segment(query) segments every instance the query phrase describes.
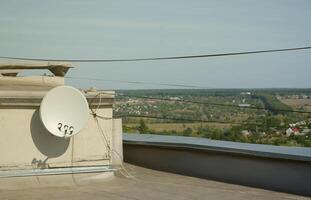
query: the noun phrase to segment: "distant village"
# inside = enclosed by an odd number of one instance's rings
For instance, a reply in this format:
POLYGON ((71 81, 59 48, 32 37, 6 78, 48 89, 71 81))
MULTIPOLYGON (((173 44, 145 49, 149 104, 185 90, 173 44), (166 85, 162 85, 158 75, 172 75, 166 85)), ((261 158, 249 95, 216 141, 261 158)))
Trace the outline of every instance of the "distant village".
POLYGON ((285 133, 286 136, 297 135, 302 135, 300 136, 307 135, 309 133, 311 133, 311 129, 309 127, 311 123, 311 119, 308 120, 310 121, 302 121, 290 124, 289 123, 289 127, 286 131, 286 135, 285 133))
MULTIPOLYGON (((170 116, 176 118, 199 119, 207 121, 228 121, 228 124, 218 124, 217 128, 225 134, 227 128, 231 126, 230 121, 237 122, 245 122, 254 121, 259 124, 257 127, 240 125, 240 129, 234 129, 235 133, 239 132, 241 136, 248 138, 256 138, 259 136, 268 140, 272 138, 281 138, 290 140, 294 137, 309 139, 311 132, 311 115, 296 113, 288 115, 286 112, 277 113, 273 112, 268 112, 264 109, 246 109, 257 107, 266 107, 274 109, 287 110, 293 109, 298 110, 311 109, 311 101, 310 94, 288 94, 276 93, 275 95, 263 94, 255 94, 251 91, 242 91, 238 93, 234 91, 228 94, 212 94, 207 96, 191 95, 189 93, 179 94, 149 94, 150 98, 140 98, 127 96, 120 99, 115 105, 114 112, 124 114, 150 116, 170 116), (232 107, 224 106, 224 107, 186 103, 182 100, 200 102, 210 102, 218 104, 234 105, 237 107, 232 107), (294 103, 293 108, 283 103, 287 101, 294 103), (270 123, 265 122, 267 118, 274 121, 270 123), (160 100, 161 98, 170 100, 168 101, 160 100)), ((163 131, 172 134, 175 132, 173 125, 171 131, 167 132, 169 130, 169 124, 174 122, 152 119, 144 119, 147 123, 159 124, 160 127, 163 122, 168 129, 163 131)), ((186 121, 180 122, 176 121, 175 123, 189 124, 184 128, 189 130, 192 129, 192 133, 198 133, 203 130, 191 125, 192 121, 186 121)), ((125 125, 128 123, 139 124, 139 118, 129 120, 125 121, 125 125)), ((150 127, 157 129, 154 124, 150 127)), ((161 133, 160 129, 154 132, 161 133)))

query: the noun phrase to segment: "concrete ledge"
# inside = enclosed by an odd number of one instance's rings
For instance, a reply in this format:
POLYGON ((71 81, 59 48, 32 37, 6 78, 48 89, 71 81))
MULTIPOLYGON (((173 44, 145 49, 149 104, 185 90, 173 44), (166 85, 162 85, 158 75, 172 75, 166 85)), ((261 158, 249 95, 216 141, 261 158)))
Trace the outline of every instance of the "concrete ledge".
POLYGON ((124 161, 154 169, 203 178, 237 184, 302 195, 311 196, 311 192, 310 188, 311 182, 311 148, 289 147, 282 147, 267 145, 248 144, 231 142, 217 141, 201 138, 152 135, 124 134, 124 161))
MULTIPOLYGON (((41 102, 44 96, 48 91, 49 90, 43 91, 37 90, 23 91, 10 91, 0 90, 0 106, 5 107, 40 107, 41 102)), ((85 96, 91 108, 98 107, 102 108, 103 107, 112 107, 112 106, 114 102, 114 92, 108 91, 103 96, 102 94, 99 98, 98 94, 99 92, 86 93, 85 96)))
POLYGON ((37 169, 21 170, 17 170, 11 171, 13 170, 4 171, 0 171, 0 178, 17 177, 37 176, 52 175, 70 174, 85 173, 109 172, 113 172, 118 170, 116 168, 110 165, 105 165, 107 166, 98 166, 78 167, 59 168, 41 169, 37 169))

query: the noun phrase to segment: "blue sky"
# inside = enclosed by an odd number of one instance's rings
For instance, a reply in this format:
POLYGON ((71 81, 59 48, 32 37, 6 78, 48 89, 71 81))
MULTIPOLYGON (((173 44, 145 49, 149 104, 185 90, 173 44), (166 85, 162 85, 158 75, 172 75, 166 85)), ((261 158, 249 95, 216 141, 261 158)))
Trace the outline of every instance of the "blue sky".
MULTIPOLYGON (((106 1, 100 0, 90 1, 68 0, 43 1, 25 0, 1 0, 0 5, 0 56, 40 57, 58 59, 111 59, 139 57, 155 57, 229 52, 307 46, 311 46, 311 0, 204 0, 136 1, 106 1)), ((288 52, 243 56, 210 58, 206 59, 145 62, 137 63, 133 62, 115 63, 77 63, 68 75, 109 79, 198 85, 206 87, 221 88, 240 88, 311 87, 311 50, 295 52, 288 52)), ((167 88, 162 86, 128 84, 112 82, 99 82, 83 80, 73 80, 68 79, 67 83, 74 86, 86 88, 93 86, 103 89, 130 89, 153 88, 167 88)))

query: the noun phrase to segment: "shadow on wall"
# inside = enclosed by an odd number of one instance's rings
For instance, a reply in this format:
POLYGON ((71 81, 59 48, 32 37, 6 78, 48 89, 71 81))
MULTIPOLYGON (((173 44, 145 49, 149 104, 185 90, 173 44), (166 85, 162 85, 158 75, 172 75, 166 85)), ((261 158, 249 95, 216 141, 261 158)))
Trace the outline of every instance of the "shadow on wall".
POLYGON ((42 123, 40 117, 39 112, 40 111, 36 110, 33 115, 31 121, 31 133, 32 139, 35 145, 40 152, 49 158, 59 157, 60 156, 64 154, 68 148, 70 141, 70 139, 61 138, 54 136, 46 130, 42 123))

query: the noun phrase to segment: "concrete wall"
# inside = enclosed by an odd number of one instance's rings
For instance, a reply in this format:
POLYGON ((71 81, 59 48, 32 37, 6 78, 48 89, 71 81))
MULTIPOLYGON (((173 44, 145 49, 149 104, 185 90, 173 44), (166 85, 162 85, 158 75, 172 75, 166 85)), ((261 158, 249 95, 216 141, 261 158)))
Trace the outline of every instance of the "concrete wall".
MULTIPOLYGON (((5 97, 0 97, 0 170, 8 170, 34 168, 61 167, 76 166, 88 166, 112 164, 112 156, 108 148, 107 142, 111 148, 120 150, 121 140, 122 127, 121 120, 116 121, 112 120, 112 107, 111 98, 107 99, 103 98, 100 106, 93 102, 92 106, 96 106, 98 114, 108 119, 97 118, 98 122, 104 132, 101 132, 96 121, 91 114, 87 125, 80 133, 71 138, 66 139, 53 136, 44 128, 40 120, 39 113, 39 105, 41 97, 35 97, 38 99, 24 98, 23 102, 17 101, 15 106, 13 102, 7 102, 5 97), (104 138, 103 134, 105 134, 107 141, 104 138)), ((10 97, 13 101, 15 97, 10 97)), ((89 101, 93 97, 88 97, 89 101)))
POLYGON ((1 77, 0 80, 0 88, 3 89, 9 87, 24 85, 26 85, 29 87, 38 87, 45 88, 49 87, 50 88, 62 85, 64 85, 64 77, 58 77, 40 76, 29 76, 25 77, 1 77))
POLYGON ((212 149, 208 148, 199 148, 195 145, 187 145, 187 146, 169 143, 165 144, 165 140, 158 142, 143 141, 143 139, 136 142, 124 140, 124 160, 129 163, 153 169, 214 180, 219 181, 249 186, 302 195, 311 196, 311 162, 307 161, 266 157, 242 153, 225 151, 221 151, 222 147, 212 149))

